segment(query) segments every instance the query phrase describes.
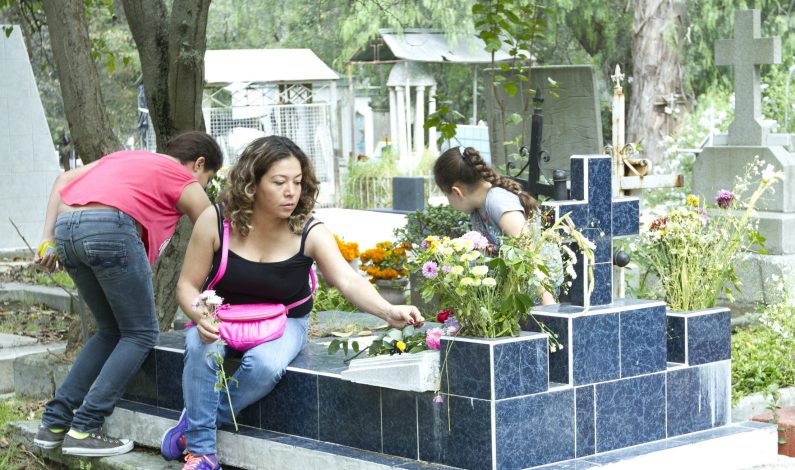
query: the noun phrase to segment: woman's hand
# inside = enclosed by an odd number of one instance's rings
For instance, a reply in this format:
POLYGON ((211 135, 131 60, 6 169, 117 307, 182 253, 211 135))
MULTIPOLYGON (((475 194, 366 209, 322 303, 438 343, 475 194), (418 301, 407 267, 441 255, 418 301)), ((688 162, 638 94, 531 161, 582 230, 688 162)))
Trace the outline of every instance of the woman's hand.
POLYGON ((43 267, 50 272, 54 271, 58 257, 57 251, 55 247, 55 243, 50 239, 44 239, 40 244, 36 254, 34 256, 34 263, 43 267))
POLYGON ((202 317, 199 321, 196 326, 198 330, 201 340, 205 343, 209 344, 214 342, 219 339, 218 329, 214 319, 206 317, 202 317))
POLYGON ((424 318, 416 307, 412 305, 391 305, 387 312, 386 321, 393 327, 398 328, 402 328, 408 324, 418 327, 424 323, 424 318))

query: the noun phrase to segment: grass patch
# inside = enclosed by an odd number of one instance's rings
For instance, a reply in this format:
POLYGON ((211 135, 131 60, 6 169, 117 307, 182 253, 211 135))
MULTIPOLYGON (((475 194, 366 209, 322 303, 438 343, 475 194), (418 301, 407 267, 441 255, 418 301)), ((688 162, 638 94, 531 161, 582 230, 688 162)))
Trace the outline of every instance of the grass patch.
POLYGON ((45 463, 42 459, 30 452, 22 446, 11 440, 8 424, 15 421, 30 420, 36 420, 40 419, 43 408, 44 401, 26 400, 12 396, 12 397, 0 400, 0 468, 9 470, 36 469, 59 469, 64 467, 55 463, 45 463))
POLYGON ((736 331, 732 336, 732 401, 735 405, 739 399, 752 394, 763 391, 771 385, 775 384, 783 388, 795 384, 795 365, 792 358, 793 351, 789 350, 789 346, 775 331, 763 326, 758 326, 750 328, 743 328, 736 331))

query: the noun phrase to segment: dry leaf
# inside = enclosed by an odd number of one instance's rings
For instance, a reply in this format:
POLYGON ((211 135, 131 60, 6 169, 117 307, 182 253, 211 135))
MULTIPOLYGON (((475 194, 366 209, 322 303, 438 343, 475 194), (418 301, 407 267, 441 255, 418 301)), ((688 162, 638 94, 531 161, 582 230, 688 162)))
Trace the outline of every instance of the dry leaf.
POLYGON ((333 336, 341 338, 347 338, 353 335, 353 332, 342 332, 332 331, 331 334, 333 336))
POLYGON ((373 332, 365 329, 366 330, 361 330, 358 334, 358 336, 369 336, 373 335, 373 332))
POLYGON ((390 328, 390 325, 388 324, 381 324, 383 325, 379 325, 372 328, 374 330, 382 330, 390 328))

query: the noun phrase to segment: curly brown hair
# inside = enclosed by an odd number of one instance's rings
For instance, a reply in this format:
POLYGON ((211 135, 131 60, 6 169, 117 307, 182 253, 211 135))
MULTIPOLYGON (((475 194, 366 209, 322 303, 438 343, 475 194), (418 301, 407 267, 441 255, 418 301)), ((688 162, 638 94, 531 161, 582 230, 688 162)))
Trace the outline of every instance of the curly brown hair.
POLYGON ((471 189, 485 180, 495 187, 500 187, 516 194, 519 198, 526 216, 530 216, 538 210, 538 204, 535 198, 523 191, 519 183, 501 176, 485 162, 476 149, 469 147, 463 149, 463 154, 459 147, 453 147, 444 152, 436 161, 433 168, 434 178, 437 185, 445 194, 451 193, 453 185, 459 184, 471 189))
POLYGON ((233 226, 243 237, 247 236, 251 228, 251 220, 256 190, 262 176, 266 174, 274 163, 280 160, 293 157, 299 161, 302 173, 300 198, 293 212, 288 219, 289 228, 293 233, 301 234, 305 223, 314 208, 318 192, 318 183, 313 170, 311 162, 304 152, 290 139, 280 136, 267 136, 252 141, 241 154, 239 159, 231 169, 224 189, 219 200, 224 204, 225 211, 233 226))

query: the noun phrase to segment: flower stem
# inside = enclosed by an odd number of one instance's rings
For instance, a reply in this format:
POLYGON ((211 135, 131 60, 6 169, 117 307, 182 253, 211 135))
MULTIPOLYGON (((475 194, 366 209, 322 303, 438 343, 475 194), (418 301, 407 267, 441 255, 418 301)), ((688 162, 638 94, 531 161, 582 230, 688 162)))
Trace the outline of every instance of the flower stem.
POLYGON ((227 379, 223 365, 221 365, 220 368, 222 381, 223 383, 223 388, 225 389, 230 409, 230 412, 232 416, 234 426, 236 431, 240 430, 239 429, 238 424, 236 420, 235 414, 231 400, 231 396, 227 379))

